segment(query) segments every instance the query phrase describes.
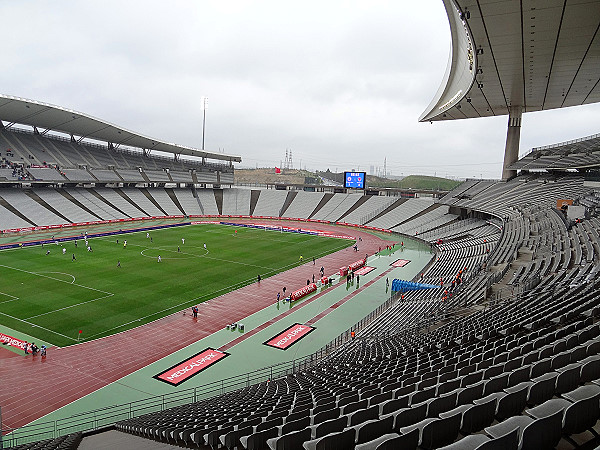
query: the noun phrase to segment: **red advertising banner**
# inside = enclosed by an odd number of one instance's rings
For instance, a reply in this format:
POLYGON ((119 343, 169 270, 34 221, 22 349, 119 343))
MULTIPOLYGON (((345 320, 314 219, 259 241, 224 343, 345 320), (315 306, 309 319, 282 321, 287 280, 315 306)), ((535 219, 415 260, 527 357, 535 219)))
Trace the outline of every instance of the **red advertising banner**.
POLYGON ((175 365, 153 377, 158 380, 176 386, 199 373, 229 355, 228 353, 217 350, 211 348, 207 348, 201 352, 182 362, 175 365))
POLYGON ((316 329, 313 327, 297 323, 296 323, 277 335, 266 341, 262 344, 283 350, 287 350, 291 346, 316 329))
POLYGON ((366 264, 366 260, 365 259, 361 259, 351 264, 350 265, 349 267, 351 271, 355 271, 360 268, 362 267, 366 264))
POLYGON ((1 343, 25 350, 26 341, 23 341, 8 335, 1 333, 0 334, 0 343, 1 343))
POLYGON ((306 286, 300 289, 293 292, 290 296, 291 301, 294 301, 299 299, 317 290, 317 287, 315 283, 311 283, 306 286))
POLYGON ((355 271, 355 274, 360 275, 365 275, 374 270, 376 269, 374 267, 366 266, 365 266, 355 271))
POLYGON ((410 260, 398 259, 390 264, 391 266, 396 267, 403 267, 409 263, 410 263, 410 260))

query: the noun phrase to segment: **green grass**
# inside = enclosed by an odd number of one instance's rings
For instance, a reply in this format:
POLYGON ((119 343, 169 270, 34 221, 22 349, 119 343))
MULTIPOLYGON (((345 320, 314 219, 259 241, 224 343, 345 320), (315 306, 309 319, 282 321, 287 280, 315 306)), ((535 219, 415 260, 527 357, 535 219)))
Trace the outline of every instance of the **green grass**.
POLYGON ((66 346, 77 342, 78 330, 82 330, 81 340, 95 339, 144 324, 254 282, 259 274, 263 279, 298 265, 300 254, 307 261, 352 245, 354 241, 291 233, 283 233, 237 227, 237 236, 233 237, 234 227, 208 224, 154 230, 149 232, 153 242, 146 238, 146 231, 89 239, 93 252, 87 252, 83 240, 79 240, 77 249, 72 241, 63 244, 67 251, 63 256, 61 245, 47 245, 0 251, 0 323, 58 346, 66 346), (127 248, 123 247, 123 239, 127 239, 127 248), (156 262, 159 254, 163 262, 156 262), (77 261, 71 261, 74 252, 77 261), (185 237, 185 246, 180 240, 185 237))
POLYGON ((368 187, 383 187, 404 189, 427 190, 444 190, 448 191, 453 189, 463 182, 445 178, 420 175, 410 175, 400 180, 394 180, 376 177, 368 175, 367 179, 368 187))

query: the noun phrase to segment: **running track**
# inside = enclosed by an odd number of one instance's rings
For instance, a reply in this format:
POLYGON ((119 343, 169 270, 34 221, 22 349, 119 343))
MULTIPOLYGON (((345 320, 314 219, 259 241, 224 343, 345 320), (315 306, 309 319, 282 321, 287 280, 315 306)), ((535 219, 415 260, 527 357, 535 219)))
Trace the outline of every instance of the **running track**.
MULTIPOLYGON (((261 281, 260 286, 255 283, 251 285, 200 304, 199 311, 200 320, 196 321, 189 315, 183 315, 179 312, 143 326, 104 338, 60 349, 49 349, 47 358, 27 356, 4 357, 8 351, 0 348, 0 404, 2 408, 2 423, 5 428, 18 428, 156 361, 199 340, 272 304, 278 291, 284 286, 291 292, 304 286, 314 273, 318 277, 318 269, 324 265, 326 274, 331 274, 340 267, 352 263, 366 253, 372 255, 389 242, 357 228, 343 228, 319 223, 273 221, 269 223, 328 231, 362 238, 357 254, 351 247, 318 259, 315 266, 310 262, 261 281), (142 346, 152 352, 134 350, 142 346)), ((256 219, 245 222, 256 222, 261 220, 256 219)), ((238 224, 245 220, 235 219, 238 224)))

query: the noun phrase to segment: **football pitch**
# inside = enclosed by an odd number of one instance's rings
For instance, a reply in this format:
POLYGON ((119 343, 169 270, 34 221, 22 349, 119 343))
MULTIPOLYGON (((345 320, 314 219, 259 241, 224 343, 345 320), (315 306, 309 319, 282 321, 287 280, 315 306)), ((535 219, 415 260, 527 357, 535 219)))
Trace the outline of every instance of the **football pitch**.
POLYGON ((141 325, 255 282, 259 274, 263 279, 298 265, 300 254, 307 261, 342 249, 354 244, 353 240, 212 224, 202 224, 150 230, 148 238, 145 231, 93 238, 88 241, 92 251, 87 250, 83 239, 72 241, 0 251, 0 322, 6 326, 57 346, 64 346, 113 334, 141 325))

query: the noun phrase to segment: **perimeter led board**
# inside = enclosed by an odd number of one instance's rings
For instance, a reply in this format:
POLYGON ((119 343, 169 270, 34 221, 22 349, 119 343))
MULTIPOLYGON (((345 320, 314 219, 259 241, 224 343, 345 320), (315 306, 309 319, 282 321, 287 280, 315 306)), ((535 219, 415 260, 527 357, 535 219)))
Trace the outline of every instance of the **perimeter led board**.
POLYGON ((365 189, 366 172, 344 172, 344 187, 346 188, 365 189))
POLYGON ((297 323, 296 323, 262 344, 283 350, 286 350, 308 334, 317 328, 297 323))
POLYGON ((229 355, 228 353, 217 350, 211 348, 207 348, 188 359, 172 366, 168 369, 154 376, 153 378, 171 385, 176 386, 211 366, 229 355))

